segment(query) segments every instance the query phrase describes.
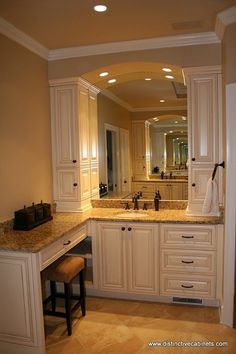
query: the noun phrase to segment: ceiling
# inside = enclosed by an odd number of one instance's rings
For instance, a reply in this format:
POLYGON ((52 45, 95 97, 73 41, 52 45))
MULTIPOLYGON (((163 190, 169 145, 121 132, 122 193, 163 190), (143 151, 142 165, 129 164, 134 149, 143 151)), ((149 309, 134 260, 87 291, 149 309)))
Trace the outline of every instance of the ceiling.
MULTIPOLYGON (((49 49, 54 49, 92 45, 123 41, 153 38, 214 31, 216 14, 236 4, 236 0, 167 0, 163 1, 157 0, 81 0, 0 0, 0 16, 7 21, 49 49), (97 4, 105 4, 109 7, 106 13, 97 13, 93 11, 93 6, 97 4)), ((83 77, 114 97, 118 98, 119 102, 131 110, 141 110, 155 108, 182 107, 186 106, 186 98, 177 98, 175 89, 170 80, 165 78, 161 69, 166 63, 155 64, 147 63, 138 63, 128 64, 124 63, 101 69, 109 72, 109 78, 116 78, 117 82, 113 84, 107 84, 108 77, 104 79, 100 78, 97 71, 84 75, 83 77), (145 77, 150 77, 152 81, 145 81, 145 77), (165 99, 164 103, 160 103, 160 99, 165 99)), ((172 81, 183 83, 182 68, 172 67, 172 74, 176 78, 172 81)))

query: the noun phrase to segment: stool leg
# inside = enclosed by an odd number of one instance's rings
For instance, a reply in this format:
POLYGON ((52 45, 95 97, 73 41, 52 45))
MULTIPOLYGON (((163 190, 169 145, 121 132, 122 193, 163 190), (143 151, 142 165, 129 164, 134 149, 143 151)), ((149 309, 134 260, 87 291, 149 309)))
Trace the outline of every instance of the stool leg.
POLYGON ((55 312, 56 310, 56 282, 54 281, 50 281, 50 287, 51 297, 51 301, 52 311, 55 312))
POLYGON ((85 296, 85 292, 84 277, 84 272, 82 269, 79 274, 80 282, 80 295, 81 307, 82 315, 85 316, 86 312, 85 296))
POLYGON ((71 336, 72 332, 72 324, 71 307, 71 283, 64 283, 65 299, 65 304, 66 318, 67 326, 68 336, 71 336))

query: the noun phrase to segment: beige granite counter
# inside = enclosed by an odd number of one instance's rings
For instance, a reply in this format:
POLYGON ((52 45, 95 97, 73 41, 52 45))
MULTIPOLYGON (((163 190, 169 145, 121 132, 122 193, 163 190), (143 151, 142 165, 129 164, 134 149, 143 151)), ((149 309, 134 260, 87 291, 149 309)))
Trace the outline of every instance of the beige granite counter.
POLYGON ((85 224, 89 220, 94 220, 134 222, 174 223, 221 224, 223 223, 223 217, 195 217, 185 215, 185 210, 169 210, 165 209, 158 211, 151 210, 143 211, 143 210, 136 212, 143 215, 139 217, 134 216, 134 210, 125 211, 124 209, 107 208, 94 208, 85 213, 55 213, 52 220, 29 231, 21 231, 9 230, 0 235, 0 250, 28 252, 38 252, 64 235, 68 232, 73 230, 85 224), (122 213, 122 217, 118 215, 122 213))

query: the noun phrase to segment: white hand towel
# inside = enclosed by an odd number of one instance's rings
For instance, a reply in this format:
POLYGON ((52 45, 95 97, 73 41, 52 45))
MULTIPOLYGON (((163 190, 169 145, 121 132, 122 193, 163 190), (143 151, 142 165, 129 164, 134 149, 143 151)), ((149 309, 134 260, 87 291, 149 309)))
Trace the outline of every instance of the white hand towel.
POLYGON ((205 214, 211 213, 214 214, 218 214, 219 212, 219 202, 218 191, 218 187, 217 183, 215 179, 213 181, 212 178, 210 178, 207 183, 207 187, 205 199, 203 205, 202 212, 205 214))

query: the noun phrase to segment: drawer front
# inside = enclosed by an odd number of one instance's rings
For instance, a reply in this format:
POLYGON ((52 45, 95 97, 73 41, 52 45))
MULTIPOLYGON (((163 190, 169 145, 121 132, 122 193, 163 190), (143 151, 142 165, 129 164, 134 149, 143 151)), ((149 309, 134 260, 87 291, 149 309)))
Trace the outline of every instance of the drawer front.
POLYGON ((216 258, 214 251, 207 251, 175 250, 165 249, 161 251, 161 270, 164 271, 185 272, 198 273, 215 274, 216 270, 215 258, 216 258))
POLYGON ((155 188, 155 183, 135 183, 134 186, 134 191, 136 192, 140 191, 144 192, 153 193, 152 197, 153 196, 154 198, 155 188))
POLYGON ((42 270, 52 263, 81 241, 86 238, 86 226, 81 227, 81 228, 68 233, 62 237, 51 244, 40 252, 40 269, 42 270))
POLYGON ((168 247, 172 247, 184 249, 188 248, 211 249, 216 249, 216 242, 215 227, 210 225, 203 226, 201 225, 197 226, 185 225, 166 225, 162 224, 161 227, 161 246, 168 247))
POLYGON ((160 281, 160 295, 169 296, 197 297, 198 298, 215 298, 215 276, 196 276, 178 275, 162 274, 160 281))

